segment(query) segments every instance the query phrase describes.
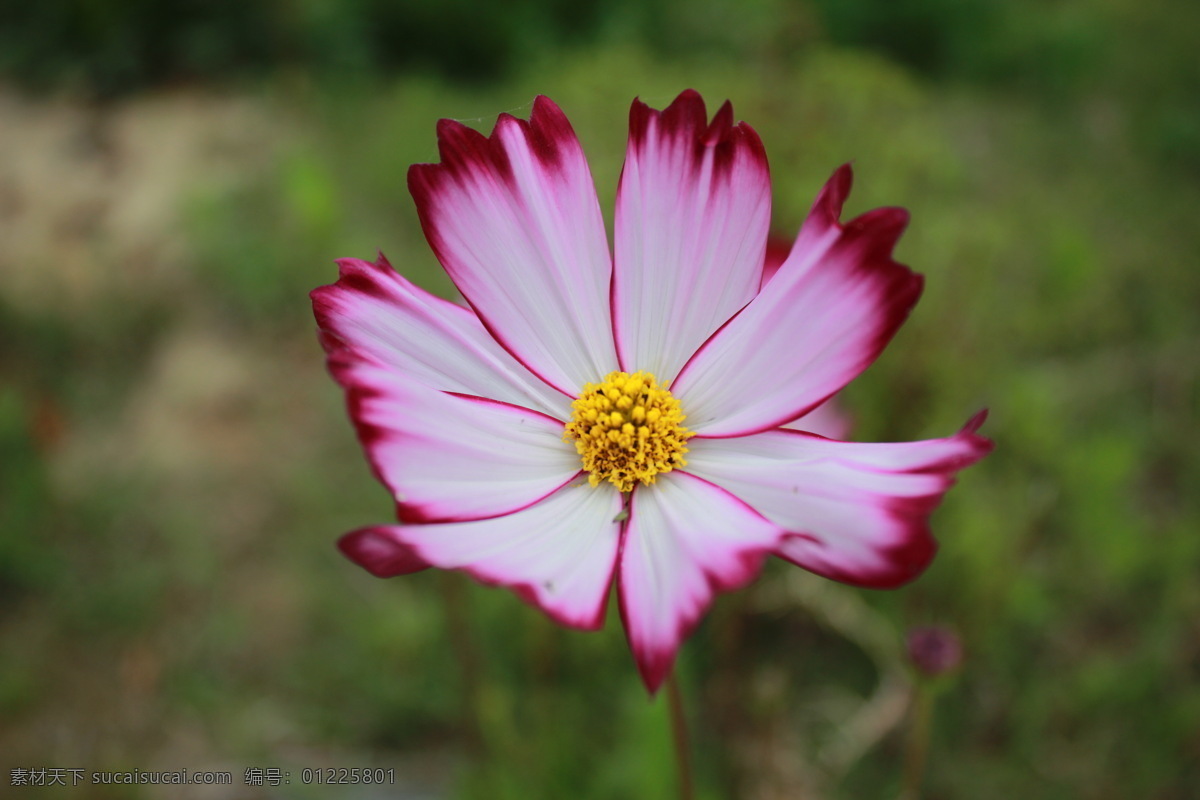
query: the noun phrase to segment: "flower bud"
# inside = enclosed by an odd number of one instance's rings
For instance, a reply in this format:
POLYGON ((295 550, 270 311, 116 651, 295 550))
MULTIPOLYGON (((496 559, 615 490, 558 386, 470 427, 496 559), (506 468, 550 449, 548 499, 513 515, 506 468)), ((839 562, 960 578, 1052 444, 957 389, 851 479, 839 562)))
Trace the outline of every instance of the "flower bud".
POLYGON ((927 626, 910 629, 907 638, 907 651, 909 659, 919 673, 927 677, 937 677, 956 670, 963 662, 963 651, 961 640, 952 629, 942 626, 927 626))

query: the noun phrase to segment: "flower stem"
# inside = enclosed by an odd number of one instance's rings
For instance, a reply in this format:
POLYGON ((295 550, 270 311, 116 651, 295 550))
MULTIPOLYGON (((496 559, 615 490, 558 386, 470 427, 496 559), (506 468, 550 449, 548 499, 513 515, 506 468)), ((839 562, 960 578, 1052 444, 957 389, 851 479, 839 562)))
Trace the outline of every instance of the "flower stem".
POLYGON ((466 599, 460 576, 444 570, 439 575, 439 587, 444 604, 451 648, 460 666, 465 701, 461 710, 463 727, 469 748, 478 758, 485 754, 485 740, 481 718, 482 700, 482 686, 480 661, 470 625, 466 599))
POLYGON ((686 715, 683 700, 676 676, 673 672, 666 682, 667 697, 670 710, 672 733, 678 776, 679 800, 694 800, 694 791, 690 750, 686 715))
POLYGON ((931 730, 933 703, 933 693, 925 680, 919 680, 916 686, 913 701, 911 725, 905 750, 904 779, 900 796, 901 800, 919 800, 927 759, 931 730))

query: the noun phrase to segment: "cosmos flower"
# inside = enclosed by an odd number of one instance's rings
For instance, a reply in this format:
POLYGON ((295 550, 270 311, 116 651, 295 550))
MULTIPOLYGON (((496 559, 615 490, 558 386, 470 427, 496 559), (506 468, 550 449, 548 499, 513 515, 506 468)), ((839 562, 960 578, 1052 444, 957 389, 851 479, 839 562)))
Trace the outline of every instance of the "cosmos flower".
POLYGON ((349 558, 381 577, 432 567, 463 570, 484 583, 508 587, 558 622, 581 630, 601 627, 613 582, 631 650, 648 689, 654 691, 670 672, 678 649, 717 594, 751 582, 772 553, 825 577, 865 586, 894 587, 918 575, 935 554, 927 519, 959 470, 984 456, 992 444, 976 433, 982 413, 954 437, 906 443, 868 444, 837 441, 806 430, 804 418, 871 364, 907 316, 921 291, 922 279, 890 256, 908 218, 901 208, 876 209, 843 224, 838 219, 852 181, 849 166, 839 168, 818 196, 785 261, 764 281, 770 202, 768 166, 760 138, 724 104, 710 122, 700 95, 687 90, 662 112, 633 102, 626 159, 618 190, 612 256, 588 164, 570 124, 554 102, 538 96, 528 122, 503 114, 488 137, 448 119, 437 126, 441 163, 413 165, 407 178, 426 237, 468 306, 439 299, 400 277, 386 261, 341 260, 339 280, 312 293, 321 339, 372 469, 395 498, 399 524, 371 526, 345 535, 338 545, 349 558))

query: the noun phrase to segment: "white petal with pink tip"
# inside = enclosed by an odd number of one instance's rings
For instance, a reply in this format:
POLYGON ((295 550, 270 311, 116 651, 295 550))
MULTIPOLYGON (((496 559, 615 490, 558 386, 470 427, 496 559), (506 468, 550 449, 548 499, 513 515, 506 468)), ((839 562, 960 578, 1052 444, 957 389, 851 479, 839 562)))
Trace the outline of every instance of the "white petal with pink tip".
POLYGON ((952 438, 905 443, 869 444, 837 442, 791 431, 775 430, 746 437, 691 440, 687 469, 730 491, 790 533, 779 553, 818 574, 862 585, 893 586, 915 577, 931 559, 937 546, 927 528, 928 517, 953 482, 953 472, 971 464, 989 451, 991 443, 967 429, 952 438))
POLYGON ((546 98, 537 98, 529 122, 502 114, 490 139, 447 119, 439 125, 440 164, 413 166, 408 179, 428 240, 449 274, 496 340, 547 383, 571 395, 585 383, 617 368, 609 308, 611 262, 602 217, 589 169, 574 133, 561 110, 546 98))
POLYGON ((476 519, 510 513, 546 497, 580 472, 579 458, 573 447, 563 441, 563 424, 541 413, 496 401, 447 394, 406 379, 389 367, 354 359, 350 353, 332 357, 331 370, 349 391, 349 400, 363 445, 378 475, 395 495, 401 520, 419 522, 476 519))
POLYGON ((629 640, 643 678, 652 690, 669 674, 677 648, 707 608, 716 592, 738 588, 756 575, 764 555, 778 544, 784 532, 727 491, 687 473, 674 472, 659 476, 654 486, 640 487, 633 495, 619 566, 620 601, 629 640))
POLYGON ((821 251, 829 234, 802 236, 786 262, 752 302, 708 340, 684 368, 672 387, 688 415, 688 424, 699 436, 740 436, 772 428, 797 418, 844 386, 872 362, 904 320, 921 291, 922 279, 891 259, 891 250, 908 220, 901 209, 877 209, 841 227, 835 240, 821 251), (815 255, 802 245, 808 241, 821 252, 815 255))
POLYGON ((314 309, 327 349, 350 347, 392 368, 394 372, 437 389, 497 399, 535 409, 564 420, 570 417, 570 398, 542 382, 495 342, 470 309, 458 306, 418 288, 394 271, 382 256, 376 264, 352 258, 338 261, 342 276, 337 283, 317 289, 312 294, 314 309))
POLYGON ((602 486, 594 489, 585 483, 568 485, 538 503, 516 513, 490 519, 468 522, 394 526, 384 529, 402 545, 411 549, 418 558, 436 567, 462 569, 485 582, 507 586, 562 624, 588 629, 600 627, 617 554, 620 523, 616 520, 622 505, 620 493, 602 486))
POLYGON ((660 113, 635 100, 631 115, 630 141, 618 191, 615 221, 614 323, 623 366, 628 370, 648 370, 667 384, 706 338, 755 295, 759 285, 770 214, 770 184, 765 152, 755 132, 744 124, 733 125, 732 110, 727 102, 709 125, 703 101, 695 92, 686 92, 660 113))

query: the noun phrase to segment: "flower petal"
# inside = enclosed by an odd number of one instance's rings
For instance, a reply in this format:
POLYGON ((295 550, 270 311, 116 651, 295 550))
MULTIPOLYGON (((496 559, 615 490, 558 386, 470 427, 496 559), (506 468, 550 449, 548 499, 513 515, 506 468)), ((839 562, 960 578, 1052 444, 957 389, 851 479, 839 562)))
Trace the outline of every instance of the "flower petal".
POLYGON ((636 100, 631 109, 628 151, 619 186, 615 220, 614 327, 624 370, 648 370, 668 384, 695 350, 732 315, 753 298, 760 284, 770 211, 770 183, 765 152, 757 134, 745 123, 734 125, 731 105, 726 101, 709 125, 704 103, 699 94, 688 89, 661 113, 636 100))
POLYGON ((986 414, 979 414, 955 437, 914 442, 875 444, 839 442, 789 430, 773 430, 745 437, 691 440, 687 470, 728 490, 789 532, 778 554, 813 572, 840 581, 879 588, 891 588, 911 580, 925 568, 937 548, 928 527, 928 518, 954 482, 953 473, 979 460, 992 449, 991 441, 975 433, 986 414))
MULTIPOLYGON (((844 439, 848 436, 852 426, 852 418, 840 405, 834 396, 812 409, 802 416, 780 427, 812 433, 831 439, 844 439)), ((764 260, 762 282, 763 286, 775 275, 791 253, 793 242, 776 236, 769 236, 764 260)), ((806 229, 811 231, 814 225, 819 225, 821 218, 817 212, 809 215, 806 229)), ((836 212, 833 220, 836 225, 836 212)))
MULTIPOLYGON (((840 220, 841 211, 852 187, 853 173, 849 163, 838 168, 817 196, 784 263, 795 257, 801 265, 793 268, 807 269, 817 259, 837 240, 843 229, 840 220)), ((774 271, 783 268, 781 263, 774 271)))
POLYGON ((347 346, 435 389, 490 398, 535 409, 564 420, 570 418, 570 398, 539 380, 495 342, 472 311, 423 291, 399 275, 381 254, 375 264, 357 259, 339 260, 340 276, 337 283, 319 288, 310 293, 324 346, 330 353, 347 346))
POLYGON ((730 493, 691 474, 676 471, 659 477, 653 486, 637 488, 633 494, 619 565, 619 589, 620 605, 630 645, 647 688, 654 692, 671 670, 678 648, 708 607, 715 593, 740 587, 757 575, 765 555, 779 544, 783 531, 730 493))
POLYGON ((387 533, 392 526, 370 526, 346 534, 338 541, 338 547, 345 556, 377 577, 386 578, 419 572, 432 566, 415 554, 411 548, 397 541, 387 533))
POLYGON ((688 427, 703 436, 743 436, 784 424, 807 412, 853 379, 877 357, 907 316, 920 293, 923 278, 893 260, 890 253, 909 219, 904 209, 886 208, 869 212, 842 226, 836 220, 849 185, 849 167, 843 167, 822 191, 787 261, 751 303, 712 336, 686 365, 672 387, 688 415, 688 427))
POLYGON ((793 244, 792 240, 776 236, 769 236, 766 249, 762 273, 761 285, 765 285, 778 271, 790 254, 793 244))
POLYGON ((399 518, 404 522, 461 521, 507 514, 541 500, 576 476, 580 470, 580 459, 573 446, 564 442, 562 422, 528 409, 487 399, 440 392, 397 374, 393 369, 365 360, 352 351, 343 349, 330 356, 330 370, 347 392, 348 405, 360 439, 377 476, 396 497, 399 518))
POLYGON ((849 435, 852 425, 852 420, 849 414, 841 408, 834 396, 802 416, 781 426, 785 429, 794 430, 810 433, 830 439, 843 440, 849 435))
POLYGON ((588 166, 572 128, 560 109, 544 96, 536 98, 529 122, 502 114, 489 138, 451 120, 441 120, 437 132, 442 163, 413 165, 408 180, 427 239, 454 282, 498 342, 544 381, 573 397, 584 383, 609 373, 617 363, 612 335, 609 305, 611 263, 602 217, 588 166))
MULTIPOLYGON (((602 626, 607 595, 617 557, 620 523, 615 520, 622 507, 621 494, 604 486, 593 488, 585 484, 565 486, 542 501, 512 514, 478 521, 413 525, 382 526, 371 529, 374 535, 385 536, 399 550, 410 553, 413 558, 444 569, 462 569, 484 583, 508 587, 561 624, 582 629, 596 629, 602 626)), ((344 552, 354 547, 342 544, 344 552)))

